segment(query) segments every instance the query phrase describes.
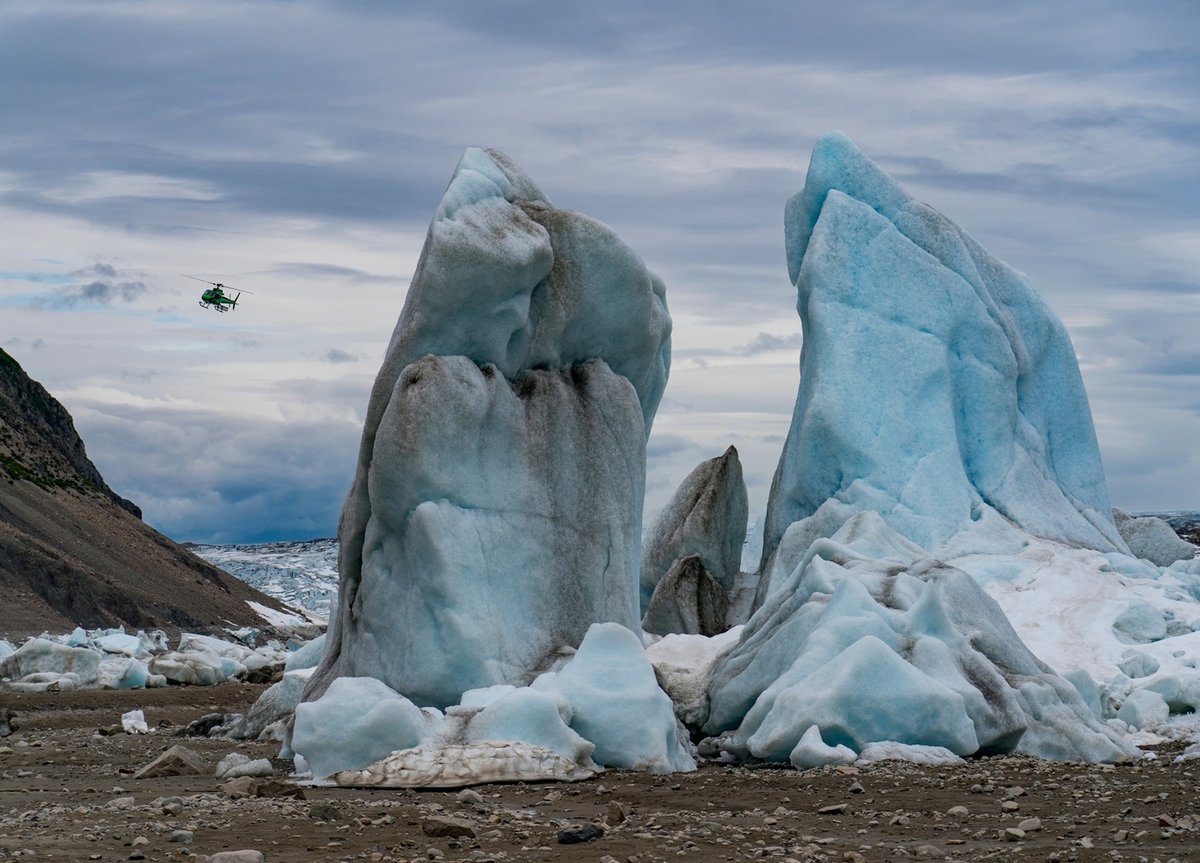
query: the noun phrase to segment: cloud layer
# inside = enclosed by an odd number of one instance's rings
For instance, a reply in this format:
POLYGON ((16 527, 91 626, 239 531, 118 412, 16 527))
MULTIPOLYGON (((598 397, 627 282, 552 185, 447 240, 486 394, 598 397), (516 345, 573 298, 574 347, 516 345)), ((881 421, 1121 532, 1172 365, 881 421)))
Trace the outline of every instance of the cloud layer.
POLYGON ((351 468, 370 383, 398 314, 428 221, 464 145, 493 145, 515 158, 556 203, 610 223, 667 281, 678 358, 650 448, 649 515, 696 462, 739 444, 756 508, 762 506, 795 396, 798 321, 782 258, 782 202, 801 186, 809 149, 818 135, 839 127, 908 188, 972 232, 992 251, 1026 273, 1071 330, 1091 398, 1115 504, 1129 510, 1200 506, 1198 359, 1195 336, 1200 330, 1200 58, 1200 9, 1192 4, 899 2, 692 4, 686 16, 659 4, 438 3, 424 9, 384 2, 44 2, 0 6, 0 342, 75 412, 93 458, 117 490, 142 504, 147 520, 179 539, 233 540, 331 535, 351 468), (184 272, 254 291, 229 315, 203 311, 184 272))

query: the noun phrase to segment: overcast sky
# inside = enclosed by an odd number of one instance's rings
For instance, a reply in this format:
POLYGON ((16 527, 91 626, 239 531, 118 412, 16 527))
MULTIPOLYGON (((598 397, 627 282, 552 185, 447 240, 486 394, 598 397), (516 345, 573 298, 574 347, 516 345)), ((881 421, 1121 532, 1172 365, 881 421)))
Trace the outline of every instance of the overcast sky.
POLYGON ((783 201, 800 188, 814 139, 839 128, 915 195, 949 216, 1029 278, 1071 331, 1092 405, 1114 505, 1133 510, 1200 507, 1200 6, 1197 2, 687 2, 228 2, 0 0, 0 344, 69 408, 97 465, 113 487, 142 506, 148 522, 178 540, 237 542, 330 536, 351 477, 368 390, 403 301, 429 220, 464 146, 495 146, 519 163, 555 203, 609 223, 667 283, 676 361, 650 444, 646 516, 651 517, 693 465, 736 443, 746 469, 753 511, 761 510, 795 400, 800 335, 781 242, 783 201), (183 272, 254 291, 225 316, 197 307, 198 284, 183 272))

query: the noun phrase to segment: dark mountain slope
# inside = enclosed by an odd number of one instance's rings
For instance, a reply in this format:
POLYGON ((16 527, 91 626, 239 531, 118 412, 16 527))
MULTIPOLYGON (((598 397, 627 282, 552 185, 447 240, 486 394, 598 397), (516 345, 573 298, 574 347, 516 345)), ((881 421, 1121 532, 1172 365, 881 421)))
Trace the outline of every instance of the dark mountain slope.
POLYGON ((67 410, 39 384, 29 378, 16 360, 0 349, 0 635, 17 636, 44 631, 67 631, 76 625, 205 630, 224 625, 262 623, 245 601, 253 600, 275 609, 280 604, 204 561, 141 522, 138 507, 111 490, 90 460, 67 410))

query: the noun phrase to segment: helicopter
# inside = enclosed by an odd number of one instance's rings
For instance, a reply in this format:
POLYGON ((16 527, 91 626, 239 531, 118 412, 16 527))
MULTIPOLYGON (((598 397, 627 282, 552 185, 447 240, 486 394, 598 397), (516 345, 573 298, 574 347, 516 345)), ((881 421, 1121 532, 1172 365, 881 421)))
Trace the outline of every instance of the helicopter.
POLYGON ((242 293, 254 293, 252 292, 239 290, 236 296, 231 298, 225 294, 226 289, 233 290, 230 286, 220 283, 213 282, 183 273, 185 277, 200 281, 212 286, 202 292, 199 303, 202 308, 213 308, 218 312, 222 313, 236 308, 238 300, 242 293))

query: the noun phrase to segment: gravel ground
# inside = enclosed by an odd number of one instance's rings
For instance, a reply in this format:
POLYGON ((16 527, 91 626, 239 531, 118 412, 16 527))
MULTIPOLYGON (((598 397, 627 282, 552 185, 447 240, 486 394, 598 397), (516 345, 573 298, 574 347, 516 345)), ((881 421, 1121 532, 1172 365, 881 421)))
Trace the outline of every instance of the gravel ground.
POLYGON ((1159 749, 1157 760, 1113 767, 1051 763, 1016 757, 981 758, 956 767, 925 767, 897 762, 809 771, 707 765, 690 775, 655 776, 615 770, 577 785, 525 784, 480 786, 463 792, 342 789, 292 785, 287 763, 276 761, 272 778, 239 781, 241 793, 301 795, 233 797, 212 774, 135 779, 133 773, 174 744, 188 746, 212 765, 234 750, 255 759, 275 756, 279 744, 172 737, 172 731, 207 712, 244 710, 263 691, 260 686, 230 684, 214 687, 0 696, 0 707, 16 712, 17 731, 0 741, 0 860, 200 860, 226 850, 258 849, 268 861, 597 861, 601 863, 655 863, 668 860, 723 861, 764 858, 800 861, 893 861, 914 859, 972 861, 1200 861, 1199 761, 1172 763, 1180 745, 1159 749), (144 709, 151 735, 102 734, 134 707, 144 709))

